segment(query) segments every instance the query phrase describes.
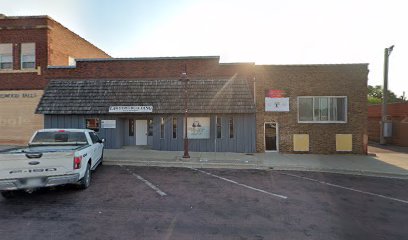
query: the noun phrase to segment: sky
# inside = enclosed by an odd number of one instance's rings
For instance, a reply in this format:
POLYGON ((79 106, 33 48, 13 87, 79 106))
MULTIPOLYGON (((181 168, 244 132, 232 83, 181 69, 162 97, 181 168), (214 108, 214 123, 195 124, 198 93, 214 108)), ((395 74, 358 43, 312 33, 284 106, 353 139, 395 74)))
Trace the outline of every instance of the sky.
POLYGON ((9 16, 30 15, 48 15, 114 57, 155 57, 178 56, 220 56, 220 62, 254 62, 258 64, 320 64, 369 63, 369 85, 383 85, 383 75, 384 49, 395 45, 389 61, 389 88, 399 96, 405 92, 408 96, 408 79, 405 75, 405 62, 408 56, 408 4, 401 0, 278 0, 58 0, 0 0, 0 12, 9 16))

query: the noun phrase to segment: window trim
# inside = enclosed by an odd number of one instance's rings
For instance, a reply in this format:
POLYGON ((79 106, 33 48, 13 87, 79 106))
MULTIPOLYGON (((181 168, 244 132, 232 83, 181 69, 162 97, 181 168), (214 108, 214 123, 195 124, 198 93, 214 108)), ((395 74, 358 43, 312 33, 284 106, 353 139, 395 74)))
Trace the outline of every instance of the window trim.
MULTIPOLYGON (((321 123, 325 124, 336 123, 347 123, 348 119, 348 97, 346 96, 298 96, 297 99, 297 117, 298 123, 321 123), (312 107, 313 111, 313 119, 314 117, 314 107, 315 101, 314 99, 318 97, 337 98, 344 98, 345 100, 345 120, 343 121, 301 121, 300 118, 300 109, 299 111, 300 98, 311 98, 313 99, 312 103, 313 103, 312 107)), ((330 104, 328 104, 328 116, 330 116, 330 104)))

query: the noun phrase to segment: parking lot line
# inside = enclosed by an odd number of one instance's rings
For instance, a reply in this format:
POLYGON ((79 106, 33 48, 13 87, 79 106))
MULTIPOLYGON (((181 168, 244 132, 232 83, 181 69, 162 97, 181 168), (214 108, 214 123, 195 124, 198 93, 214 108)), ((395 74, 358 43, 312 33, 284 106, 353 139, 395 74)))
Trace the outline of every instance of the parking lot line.
POLYGON ((120 165, 119 166, 124 169, 137 178, 148 186, 161 196, 165 196, 168 195, 153 184, 139 175, 135 173, 134 173, 129 169, 120 165))
POLYGON ((264 190, 249 186, 250 185, 243 184, 230 179, 225 178, 205 171, 194 168, 189 168, 191 169, 205 174, 222 180, 238 185, 252 190, 256 191, 272 196, 284 199, 287 199, 287 196, 285 196, 269 192, 268 192, 264 190))
POLYGON ((352 188, 339 185, 330 183, 307 177, 297 175, 288 173, 280 173, 280 174, 294 177, 298 178, 315 182, 326 185, 334 187, 343 189, 360 193, 364 194, 378 197, 382 198, 399 202, 403 203, 408 204, 408 201, 392 197, 385 196, 380 194, 373 193, 365 191, 352 188))

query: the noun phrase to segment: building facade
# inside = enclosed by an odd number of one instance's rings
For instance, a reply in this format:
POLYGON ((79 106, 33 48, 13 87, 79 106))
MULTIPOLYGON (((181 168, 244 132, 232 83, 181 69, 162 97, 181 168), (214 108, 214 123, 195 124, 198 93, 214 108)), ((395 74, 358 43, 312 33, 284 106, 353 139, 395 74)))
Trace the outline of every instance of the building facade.
MULTIPOLYGON (((109 149, 132 145, 145 145, 158 150, 182 150, 185 128, 184 111, 184 88, 179 80, 181 73, 186 72, 190 80, 188 84, 188 105, 187 132, 191 138, 190 147, 193 151, 250 152, 276 151, 290 153, 317 153, 321 154, 348 153, 362 154, 366 152, 367 138, 367 84, 368 68, 367 64, 287 65, 257 65, 253 63, 220 63, 217 56, 140 58, 112 58, 98 49, 87 45, 83 50, 77 50, 83 55, 65 54, 59 61, 58 47, 39 47, 36 51, 47 57, 47 63, 32 71, 29 80, 20 81, 16 78, 2 77, 0 81, 7 83, 10 90, 34 89, 32 81, 38 83, 37 90, 41 90, 47 85, 44 95, 40 92, 41 101, 37 108, 37 113, 46 128, 91 128, 96 130, 107 140, 106 145, 109 149)), ((66 38, 52 37, 46 43, 63 44, 66 38)), ((45 30, 48 37, 54 28, 45 30)), ((0 76, 10 76, 5 71, 0 76)))
POLYGON ((106 53, 99 49, 48 16, 34 16, 18 17, 6 16, 0 13, 0 144, 25 144, 35 129, 43 128, 43 116, 34 114, 35 110, 47 84, 45 76, 47 67, 54 65, 75 65, 74 58, 83 58, 94 57, 103 58, 110 57, 106 53))

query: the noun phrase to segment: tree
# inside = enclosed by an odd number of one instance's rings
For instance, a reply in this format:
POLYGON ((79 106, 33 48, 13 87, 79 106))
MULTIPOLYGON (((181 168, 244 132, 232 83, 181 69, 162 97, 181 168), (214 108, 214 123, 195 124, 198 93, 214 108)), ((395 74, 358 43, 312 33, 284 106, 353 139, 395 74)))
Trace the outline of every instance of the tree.
MULTIPOLYGON (((371 104, 378 104, 382 103, 383 99, 383 89, 381 85, 378 85, 374 86, 368 85, 368 103, 371 104)), ((389 90, 387 90, 388 96, 387 102, 390 103, 406 102, 405 98, 404 96, 398 97, 397 97, 395 93, 394 93, 389 90)))

